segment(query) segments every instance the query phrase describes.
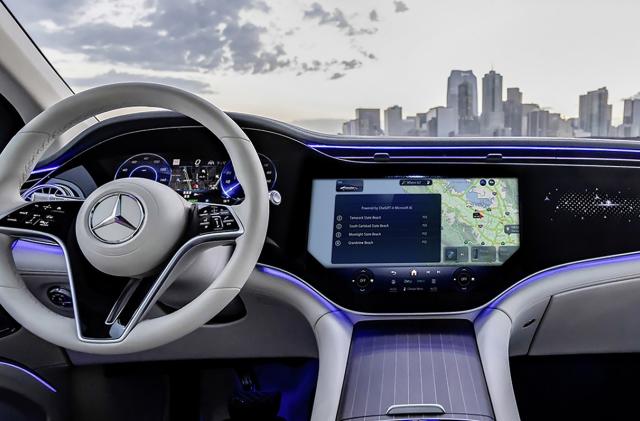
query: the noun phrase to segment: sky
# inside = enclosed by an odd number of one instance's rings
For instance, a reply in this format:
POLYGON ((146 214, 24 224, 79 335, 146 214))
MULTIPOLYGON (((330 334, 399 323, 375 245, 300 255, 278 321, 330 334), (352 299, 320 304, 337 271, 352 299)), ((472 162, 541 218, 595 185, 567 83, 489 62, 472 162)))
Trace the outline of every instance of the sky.
POLYGON ((340 122, 353 118, 355 107, 384 108, 400 104, 406 116, 446 103, 446 81, 451 69, 474 70, 481 90, 481 77, 492 68, 504 76, 503 88, 520 87, 525 100, 570 118, 578 115, 578 95, 607 86, 615 125, 621 122, 622 100, 640 91, 640 0, 325 0, 4 0, 64 79, 77 91, 105 83, 138 80, 168 83, 200 94, 225 110, 258 114, 330 132, 339 131, 340 122))

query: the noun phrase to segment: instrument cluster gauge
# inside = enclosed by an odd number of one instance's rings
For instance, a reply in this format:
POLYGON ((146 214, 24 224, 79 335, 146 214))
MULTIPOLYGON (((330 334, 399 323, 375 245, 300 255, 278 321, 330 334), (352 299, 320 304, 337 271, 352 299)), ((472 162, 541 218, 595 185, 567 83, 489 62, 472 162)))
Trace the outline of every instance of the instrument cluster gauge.
MULTIPOLYGON (((231 161, 228 161, 223 168, 220 177, 220 189, 223 197, 234 200, 239 200, 244 198, 244 193, 242 187, 238 181, 231 161)), ((270 191, 274 189, 277 177, 277 172, 273 161, 264 155, 259 154, 266 180, 268 189, 270 191)))
POLYGON ((159 155, 150 153, 145 153, 131 156, 121 164, 117 170, 114 179, 136 177, 149 179, 166 185, 170 185, 172 173, 171 167, 167 161, 159 155))

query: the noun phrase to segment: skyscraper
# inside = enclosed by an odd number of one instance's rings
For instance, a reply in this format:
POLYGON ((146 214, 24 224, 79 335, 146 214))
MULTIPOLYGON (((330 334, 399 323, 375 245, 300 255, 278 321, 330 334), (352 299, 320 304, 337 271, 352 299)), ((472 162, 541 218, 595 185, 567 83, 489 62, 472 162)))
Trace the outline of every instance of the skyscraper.
POLYGON ((640 137, 640 92, 633 97, 624 100, 623 122, 622 127, 622 133, 619 135, 626 137, 640 137))
POLYGON ((507 99, 504 103, 504 107, 505 128, 510 129, 511 135, 514 136, 523 136, 522 126, 523 115, 522 92, 516 87, 507 89, 507 99))
POLYGON ((550 115, 548 111, 539 109, 529 112, 527 116, 528 124, 528 130, 527 135, 529 136, 540 137, 549 136, 550 115))
POLYGON ((402 107, 395 105, 388 108, 384 111, 384 128, 387 135, 392 136, 400 136, 405 134, 405 126, 403 123, 402 111, 402 107))
POLYGON ((465 107, 464 115, 478 117, 477 81, 476 77, 471 70, 461 71, 463 70, 452 70, 448 79, 447 92, 447 108, 453 108, 458 116, 461 116, 459 108, 461 101, 465 107), (465 84, 464 93, 467 97, 460 99, 460 86, 465 84))
POLYGON ((522 105, 522 112, 523 116, 522 121, 522 135, 528 135, 529 131, 529 114, 533 111, 541 110, 538 104, 530 103, 526 103, 522 105))
POLYGON ((422 129, 426 129, 427 121, 427 113, 417 113, 415 117, 415 128, 419 130, 422 129))
POLYGON ((458 124, 454 109, 450 108, 439 106, 430 109, 426 114, 428 135, 436 137, 448 137, 456 135, 458 128, 458 124))
POLYGON ((549 113, 549 123, 548 130, 546 136, 555 137, 573 137, 574 135, 572 127, 570 122, 562 117, 560 113, 549 113))
POLYGON ((483 91, 482 92, 482 115, 481 117, 483 134, 493 136, 501 132, 504 127, 505 119, 502 101, 502 75, 492 70, 489 73, 485 74, 482 80, 483 91))
POLYGON ((587 94, 579 96, 579 121, 580 129, 590 133, 591 136, 608 136, 610 131, 611 123, 612 106, 608 102, 608 89, 604 87, 593 91, 589 91, 587 94))
POLYGON ((345 135, 357 135, 357 124, 356 120, 351 120, 344 122, 342 125, 342 134, 345 135))
POLYGON ((380 109, 376 108, 369 109, 363 108, 356 109, 356 113, 357 135, 374 136, 382 134, 380 122, 380 109))
POLYGON ((478 107, 477 80, 472 71, 452 70, 448 79, 447 100, 447 108, 452 109, 455 117, 457 115, 458 125, 458 133, 462 135, 472 135, 479 134, 480 130, 478 118, 478 107))
POLYGON ((492 70, 483 76, 483 87, 482 110, 483 115, 488 112, 497 112, 502 110, 502 84, 503 76, 493 70, 492 70))

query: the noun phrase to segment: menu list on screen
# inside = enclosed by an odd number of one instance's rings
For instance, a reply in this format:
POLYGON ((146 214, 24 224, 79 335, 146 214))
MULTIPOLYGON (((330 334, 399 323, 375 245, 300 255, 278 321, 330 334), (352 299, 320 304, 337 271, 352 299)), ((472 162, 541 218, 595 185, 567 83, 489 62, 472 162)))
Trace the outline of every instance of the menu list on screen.
POLYGON ((346 263, 372 261, 382 263, 409 263, 418 261, 435 262, 440 261, 441 225, 440 221, 441 209, 441 199, 439 194, 421 194, 417 195, 401 194, 341 194, 336 197, 334 216, 334 238, 332 254, 332 263, 346 263))

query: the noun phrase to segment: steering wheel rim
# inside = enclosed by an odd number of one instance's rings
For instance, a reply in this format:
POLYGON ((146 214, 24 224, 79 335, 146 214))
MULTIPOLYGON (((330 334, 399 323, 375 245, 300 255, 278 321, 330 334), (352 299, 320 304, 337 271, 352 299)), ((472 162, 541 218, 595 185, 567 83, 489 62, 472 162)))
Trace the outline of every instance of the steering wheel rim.
MULTIPOLYGON (((224 308, 240 291, 256 264, 266 237, 269 207, 267 185, 258 155, 249 139, 239 126, 222 111, 204 99, 182 90, 164 85, 148 83, 121 83, 93 88, 62 100, 41 113, 14 136, 0 156, 0 215, 5 217, 26 204, 20 196, 20 189, 41 157, 59 135, 79 123, 97 114, 122 108, 136 106, 163 108, 178 112, 199 122, 221 141, 229 156, 245 193, 244 202, 233 207, 233 213, 242 228, 234 240, 235 249, 226 266, 205 291, 187 305, 172 313, 158 318, 141 320, 121 340, 95 341, 82 337, 75 320, 60 315, 47 308, 30 293, 20 276, 16 272, 10 248, 13 241, 10 235, 21 230, 0 228, 0 275, 0 303, 15 320, 32 333, 56 345, 80 352, 100 354, 122 354, 147 350, 172 342, 202 326, 224 308)), ((50 235, 63 247, 69 270, 69 253, 59 238, 50 235)))

